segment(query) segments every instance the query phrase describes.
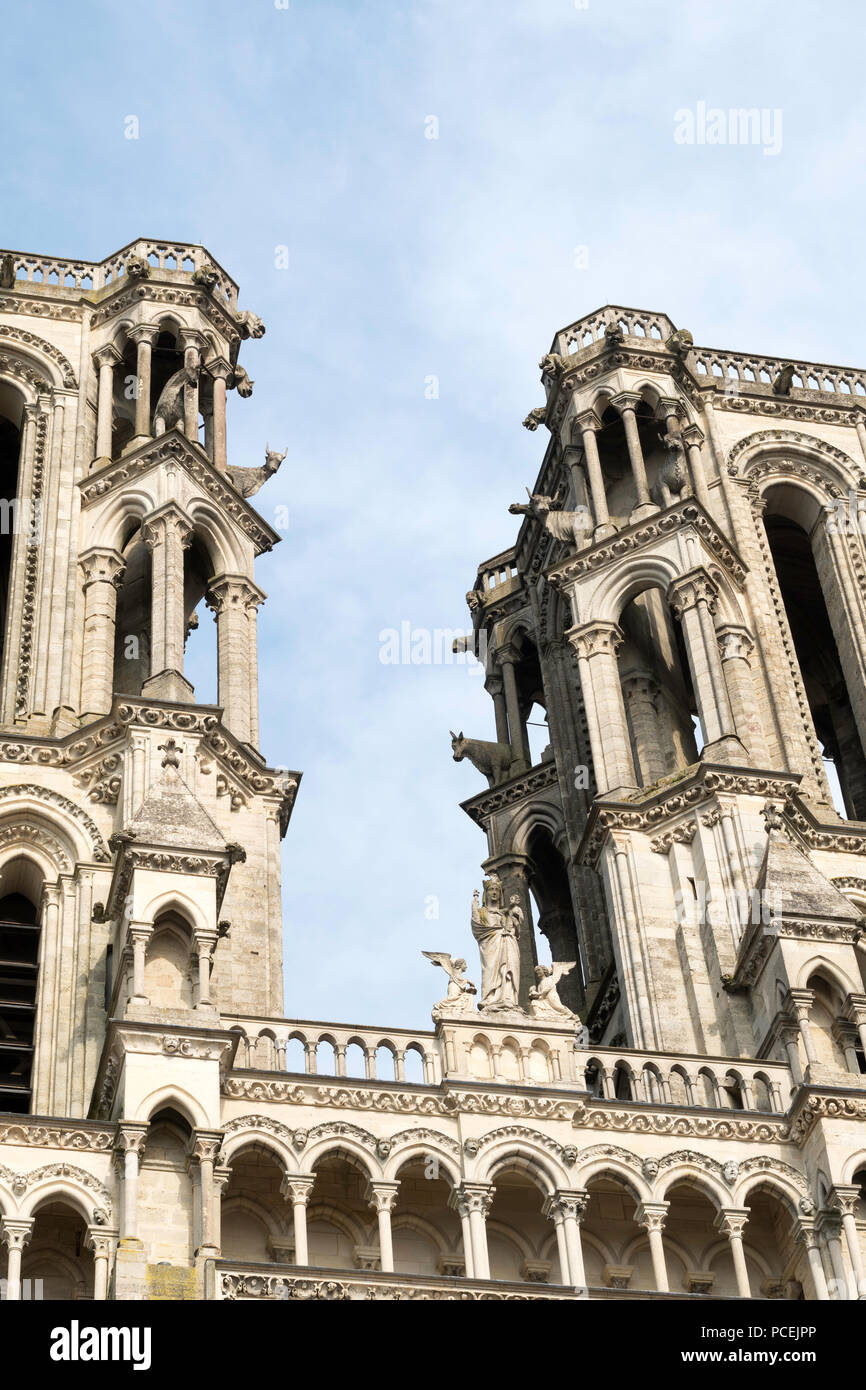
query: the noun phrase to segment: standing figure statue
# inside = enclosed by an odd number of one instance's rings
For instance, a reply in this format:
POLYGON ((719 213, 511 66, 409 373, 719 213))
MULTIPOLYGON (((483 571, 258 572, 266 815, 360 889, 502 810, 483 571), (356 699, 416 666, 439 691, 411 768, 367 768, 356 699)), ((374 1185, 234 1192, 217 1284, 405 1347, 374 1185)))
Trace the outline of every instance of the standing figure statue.
POLYGON ((508 908, 504 906, 502 885, 497 875, 493 873, 484 881, 483 902, 480 904, 477 889, 472 897, 471 930, 478 944, 481 958, 482 973, 480 1010, 490 1012, 519 1009, 520 960, 519 939, 524 914, 519 904, 519 895, 512 894, 508 908))

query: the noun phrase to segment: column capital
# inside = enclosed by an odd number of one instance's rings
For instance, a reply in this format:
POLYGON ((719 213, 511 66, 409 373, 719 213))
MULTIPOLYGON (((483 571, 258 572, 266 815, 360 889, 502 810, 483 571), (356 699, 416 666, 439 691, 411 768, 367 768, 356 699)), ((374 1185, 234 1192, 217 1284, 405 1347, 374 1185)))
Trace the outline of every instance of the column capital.
POLYGON ((667 590, 666 597, 676 619, 681 620, 684 613, 698 606, 701 602, 705 603, 711 615, 715 612, 720 590, 704 567, 697 567, 673 580, 667 590))
POLYGON ((744 1229, 750 1217, 750 1211, 746 1208, 721 1208, 714 1219, 714 1224, 717 1229, 728 1236, 741 1236, 744 1229))
POLYGON ((690 424, 681 429, 681 435, 685 443, 690 447, 700 447, 705 441, 706 437, 704 433, 697 424, 690 424))
POLYGON ((638 393, 623 391, 611 398, 610 404, 622 414, 626 412, 634 412, 642 399, 641 395, 638 393))
POLYGON ((122 355, 114 346, 109 344, 101 347, 93 353, 93 361, 97 368, 101 368, 105 366, 115 366, 123 360, 122 355))
POLYGON ((573 425, 582 437, 589 433, 596 434, 600 427, 600 421, 594 409, 588 409, 575 415, 573 421, 573 425))
POLYGON ((856 1025, 866 1024, 866 994, 851 992, 845 997, 844 1010, 844 1016, 856 1025))
POLYGON ((85 590, 95 583, 108 583, 116 589, 120 587, 125 571, 126 563, 121 553, 110 547, 93 546, 79 556, 79 563, 84 577, 83 586, 85 590))
POLYGON ((189 1147, 189 1157, 200 1162, 205 1161, 217 1162, 223 1143, 223 1131, 200 1129, 195 1129, 192 1134, 189 1147))
POLYGON ((92 1251, 95 1257, 109 1258, 113 1254, 119 1239, 119 1233, 117 1229, 94 1225, 88 1225, 85 1240, 85 1246, 92 1251))
POLYGON ((127 930, 127 934, 130 940, 147 943, 154 931, 154 927, 153 923, 133 920, 128 923, 127 930))
POLYGON ((214 379, 220 379, 227 382, 229 378, 233 375, 234 370, 229 362, 225 358, 217 357, 207 363, 203 370, 205 374, 214 379))
POLYGON ((491 1183, 476 1183, 464 1182, 460 1188, 454 1189, 453 1196, 457 1205, 458 1213, 462 1214, 461 1206, 465 1209, 465 1213, 480 1212, 485 1218, 492 1205, 495 1189, 491 1183))
POLYGON ((497 674, 490 674, 485 678, 484 687, 488 694, 492 696, 502 694, 504 689, 502 677, 497 674))
POLYGON ((137 346, 142 343, 153 346, 157 339, 159 332, 159 326, 151 324, 138 324, 129 329, 127 335, 130 340, 137 346))
POLYGON ((315 1175, 286 1174, 282 1181, 280 1191, 284 1198, 291 1201, 293 1205, 307 1206, 315 1184, 315 1175))
POLYGON ((826 1237, 832 1239, 841 1239, 841 1227, 842 1213, 838 1208, 834 1209, 825 1207, 818 1211, 816 1218, 816 1229, 826 1237))
POLYGON ((400 1185, 399 1181, 388 1182, 378 1181, 369 1181, 365 1191, 365 1197, 369 1206, 377 1212, 392 1212, 397 1199, 400 1185))
POLYGON ((755 647, 755 641, 747 627, 735 624, 724 624, 715 629, 722 660, 744 659, 748 662, 755 647))
POLYGON ((20 1218, 2 1217, 0 1221, 0 1242, 5 1243, 9 1250, 21 1250, 29 1243, 35 1218, 20 1218))
POLYGON ((146 1141, 149 1127, 148 1123, 123 1121, 119 1123, 114 1147, 120 1153, 135 1153, 140 1155, 144 1148, 146 1141))
POLYGON ((813 1219, 800 1217, 795 1223, 793 1228, 795 1239, 798 1243, 802 1244, 807 1251, 819 1249, 819 1240, 813 1219))
POLYGON ((789 989, 782 1002, 782 1007, 784 1011, 792 1013, 797 1020, 806 1022, 814 999, 814 992, 810 989, 789 989))
POLYGON ((582 1188, 574 1190, 558 1190, 548 1196, 543 1205, 543 1215, 554 1221, 558 1219, 573 1218, 579 1223, 585 1213, 588 1202, 588 1192, 582 1188))
POLYGON ((251 608, 257 609, 265 600, 266 595, 252 580, 243 575, 223 574, 212 580, 208 587, 206 598, 207 605, 216 616, 229 609, 244 610, 251 608))
POLYGON ((175 502, 169 502, 145 516, 141 523, 140 535, 145 544, 152 549, 166 540, 172 531, 176 534, 183 549, 188 548, 192 541, 195 526, 185 511, 175 502))
POLYGON ((833 1186, 828 1199, 828 1204, 831 1210, 838 1212, 840 1216, 856 1215, 856 1206, 862 1197, 859 1187, 851 1185, 839 1185, 833 1186))
POLYGON ((665 420, 669 419, 672 415, 680 419, 685 418, 685 407, 682 401, 677 397, 659 397, 657 404, 657 410, 665 420))
POLYGON ((179 337, 181 348, 185 351, 191 349, 195 349, 201 356, 205 352, 207 345, 207 341, 202 333, 196 329, 185 327, 179 328, 179 337))
POLYGON ((624 640, 624 636, 618 624, 608 621, 598 621, 577 625, 565 631, 564 635, 570 643, 579 658, 591 658, 598 655, 603 655, 615 657, 624 640))
POLYGON ((649 1232, 663 1230, 670 1203, 666 1201, 654 1202, 643 1201, 637 1206, 635 1216, 636 1223, 642 1226, 649 1232))

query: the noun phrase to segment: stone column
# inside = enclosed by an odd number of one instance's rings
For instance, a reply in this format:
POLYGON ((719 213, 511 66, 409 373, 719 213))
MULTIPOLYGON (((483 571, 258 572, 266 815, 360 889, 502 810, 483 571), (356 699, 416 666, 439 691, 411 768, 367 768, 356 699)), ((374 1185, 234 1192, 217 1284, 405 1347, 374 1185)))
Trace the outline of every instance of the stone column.
POLYGON ((838 1296, 841 1300, 858 1298, 856 1289, 852 1292, 849 1288, 846 1273, 841 1241, 841 1218, 837 1210, 823 1209, 818 1216, 818 1223, 821 1234, 827 1246, 838 1296))
POLYGON ((692 424, 682 430, 682 438, 688 449, 689 466, 694 494, 697 500, 706 511, 710 512, 711 504, 706 475, 706 469, 701 447, 704 441, 704 435, 699 426, 692 424))
POLYGON ((635 412, 642 397, 633 393, 623 392, 612 398, 611 404, 618 410, 623 421, 632 474, 635 486, 636 500, 629 520, 638 520, 659 510, 650 497, 645 464, 639 434, 639 429, 635 412))
POLYGON ((93 1253, 94 1265, 94 1301, 106 1301, 108 1297, 111 1264, 117 1244, 117 1231, 100 1226, 90 1225, 87 1230, 86 1245, 93 1253))
POLYGON ((806 1054, 807 1060, 810 1065, 818 1061, 811 1030, 809 1015, 813 1000, 813 991, 809 989, 788 990, 783 1007, 796 1021, 806 1054))
POLYGON ((797 1233, 797 1239, 805 1248, 816 1295, 817 1301, 826 1301, 830 1298, 817 1234, 811 1222, 800 1221, 797 1233))
POLYGON ((142 686, 142 695, 188 703, 193 695, 192 686, 182 677, 185 629, 184 612, 184 572, 183 553, 192 542, 193 524, 176 503, 170 502, 145 518, 141 526, 141 538, 152 551, 151 644, 151 674, 142 686))
POLYGON ((486 1230, 486 1218, 493 1201, 494 1189, 490 1184, 476 1183, 463 1183, 462 1196, 465 1203, 469 1218, 474 1275, 475 1279, 490 1279, 490 1272, 486 1230))
POLYGON ((554 1194, 546 1198, 542 1209, 543 1215, 554 1222, 560 1270, 560 1284, 565 1285, 571 1284, 568 1255, 565 1238, 563 1214, 557 1196, 554 1194))
POLYGON ((614 533, 616 529, 611 523, 607 505, 605 485, 600 462, 596 434, 598 427, 598 420, 593 412, 588 412, 577 417, 575 424, 580 433, 584 451, 595 523, 593 535, 597 541, 614 533))
POLYGON ((217 1249, 221 1251, 222 1209, 222 1200, 231 1178, 231 1168, 224 1162, 216 1162, 213 1173, 213 1204, 212 1213, 213 1228, 212 1232, 214 1244, 217 1249))
POLYGON ((394 1272, 394 1265, 391 1226, 391 1213, 395 1205, 400 1184, 396 1182, 369 1182, 367 1189, 368 1204, 377 1212, 380 1255, 380 1267, 383 1272, 394 1272))
POLYGON ((199 388, 198 378, 201 370, 202 348, 202 339, 200 334, 192 330, 181 329, 180 338, 184 356, 184 366, 195 379, 184 386, 184 433, 187 439, 194 442, 198 442, 199 388))
POLYGON ((460 1219, 464 1258, 464 1274, 467 1279, 475 1278, 472 1242, 472 1235, 468 1204, 464 1194, 461 1189, 455 1188, 450 1193, 448 1204, 451 1209, 456 1211, 460 1219))
POLYGON ((252 708, 252 677, 257 668, 257 655, 255 649, 255 609, 264 600, 264 593, 250 580, 240 575, 222 575, 213 581, 208 591, 207 602, 214 614, 217 627, 218 659, 218 702, 223 707, 225 724, 241 742, 251 743, 253 731, 252 708))
POLYGON ((562 1269, 562 1282, 578 1288, 586 1288, 586 1282, 580 1233, 580 1222, 585 1211, 588 1198, 585 1190, 559 1191, 547 1200, 545 1214, 560 1222, 565 1250, 565 1262, 560 1251, 560 1261, 562 1269))
POLYGON ((503 680, 499 675, 487 676, 484 687, 493 699, 496 736, 496 740, 501 743, 506 744, 510 743, 507 710, 505 701, 503 680))
POLYGON ((122 361, 120 353, 113 347, 109 345, 98 350, 93 357, 98 372, 97 427, 95 467, 101 467, 111 461, 112 451, 114 366, 122 361))
POLYGON ((737 738, 714 627, 713 617, 718 597, 717 587, 707 572, 701 568, 695 568, 671 583, 666 596, 675 617, 682 625, 688 659, 705 741, 705 751, 725 761, 747 762, 745 749, 737 738))
POLYGON ((755 644, 751 634, 745 627, 733 624, 723 624, 716 629, 716 633, 736 731, 751 756, 751 761, 760 766, 769 766, 769 753, 761 719, 755 699, 750 660, 755 644))
POLYGON ((294 1263, 299 1266, 307 1266, 309 1262, 306 1217, 306 1210, 315 1182, 315 1175, 286 1175, 282 1183, 281 1190, 284 1196, 291 1201, 293 1213, 294 1249, 294 1263))
POLYGON ((123 1156, 123 1188, 122 1203, 121 1244, 137 1241, 137 1205, 139 1166, 140 1156, 144 1149, 148 1130, 148 1124, 137 1122, 121 1122, 118 1127, 116 1146, 118 1154, 123 1156))
POLYGON ((721 1209, 714 1222, 715 1227, 727 1235, 731 1251, 737 1284, 738 1296, 750 1299, 751 1293, 747 1267, 744 1253, 742 1233, 750 1214, 748 1209, 721 1209))
POLYGON ((128 928, 128 937, 132 944, 133 958, 133 970, 132 993, 129 1002, 136 1005, 147 1005, 149 1000, 145 993, 145 972, 146 952, 148 943, 153 934, 153 923, 131 922, 128 928))
POLYGON ((625 708, 629 717, 642 787, 647 787, 664 777, 666 772, 657 705, 660 689, 650 671, 629 671, 622 679, 621 684, 625 708))
POLYGON ((24 1247, 29 1243, 35 1218, 15 1218, 5 1217, 0 1220, 0 1238, 7 1246, 8 1252, 6 1301, 21 1301, 21 1261, 24 1247))
POLYGON ((786 1052, 788 1062, 795 1085, 803 1084, 803 1075, 798 1044, 800 1033, 799 1027, 795 1023, 782 1024, 780 1031, 780 1037, 786 1052))
POLYGON ((140 325, 130 330, 129 337, 137 346, 137 372, 135 406, 135 434, 134 445, 150 438, 152 433, 151 422, 151 375, 152 349, 158 333, 157 327, 150 325, 140 325))
POLYGON ((226 418, 227 381, 232 369, 224 359, 218 359, 208 364, 207 370, 213 381, 212 455, 212 463, 216 470, 224 474, 227 472, 227 443, 226 418))
POLYGON ((862 1299, 866 1298, 866 1278, 864 1278, 864 1266, 856 1220, 855 1210, 860 1197, 860 1189, 855 1186, 835 1185, 830 1200, 833 1208, 839 1213, 845 1236, 848 1253, 854 1276, 856 1291, 855 1297, 862 1299))
POLYGON ((866 995, 851 993, 846 997, 845 1006, 845 1016, 856 1026, 864 1055, 866 1055, 866 995))
POLYGON ((89 721, 109 711, 112 697, 114 669, 116 601, 125 570, 123 555, 110 547, 93 547, 81 555, 79 562, 83 573, 85 602, 80 706, 83 720, 89 721))
POLYGON ((656 1290, 660 1292, 670 1292, 666 1268, 662 1233, 669 1206, 669 1202, 643 1202, 636 1208, 635 1221, 647 1230, 653 1267, 656 1290))
POLYGON ((623 642, 623 635, 616 623, 596 622, 571 627, 565 634, 576 651, 598 795, 622 787, 635 787, 635 777, 616 653, 623 642))
POLYGON ((194 940, 198 961, 198 990, 197 1007, 212 1008, 210 985, 211 977, 211 966, 213 954, 216 947, 218 938, 216 933, 199 932, 194 933, 194 940))
POLYGON ((502 675, 510 736, 510 744, 516 760, 515 770, 524 771, 530 767, 531 758, 525 722, 521 714, 515 668, 518 658, 517 654, 512 647, 508 646, 497 652, 497 659, 502 675))
POLYGON ((222 1133, 218 1131, 195 1130, 192 1138, 191 1155, 197 1162, 199 1179, 200 1244, 196 1254, 213 1253, 218 1250, 214 1237, 213 1207, 214 1203, 214 1165, 219 1155, 223 1139, 222 1133))

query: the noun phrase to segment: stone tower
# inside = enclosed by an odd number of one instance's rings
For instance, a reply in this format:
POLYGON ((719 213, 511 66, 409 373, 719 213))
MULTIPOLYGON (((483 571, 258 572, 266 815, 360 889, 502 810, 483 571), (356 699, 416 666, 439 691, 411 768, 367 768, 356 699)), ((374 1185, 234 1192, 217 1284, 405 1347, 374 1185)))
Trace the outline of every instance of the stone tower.
MULTIPOLYGON (((509 776, 464 805, 488 836, 487 861, 534 913, 554 961, 578 961, 559 991, 581 1014, 595 1043, 664 1051, 789 1059, 798 1074, 839 1078, 862 1054, 866 1018, 859 922, 866 899, 866 666, 866 563, 862 519, 866 505, 866 378, 855 372, 699 348, 665 316, 609 306, 561 331, 540 364, 545 400, 523 423, 550 435, 532 499, 510 509, 525 516, 515 546, 481 565, 468 599, 479 641, 482 631, 498 741, 512 758, 509 776), (548 721, 550 744, 531 766, 526 725, 533 707, 548 721)), ((534 963, 535 939, 526 937, 526 968, 534 963)))
MULTIPOLYGON (((298 779, 268 769, 258 749, 256 614, 264 595, 254 580, 254 562, 279 539, 248 500, 280 462, 272 453, 261 470, 228 466, 226 440, 226 392, 249 396, 253 385, 238 359, 241 343, 265 333, 261 319, 237 307, 237 286, 204 248, 140 240, 98 265, 11 253, 3 261, 0 417, 2 668, 0 683, 0 918, 6 979, 0 1006, 0 1110, 83 1117, 138 1084, 151 1086, 154 1058, 135 1058, 154 1023, 212 1026, 223 1009, 265 1014, 283 1010, 278 848, 298 779), (184 645, 205 600, 217 625, 218 705, 200 705, 184 670, 184 645), (101 1062, 102 1100, 92 1095, 101 1062)), ((173 1073, 186 1052, 178 1040, 173 1073)))

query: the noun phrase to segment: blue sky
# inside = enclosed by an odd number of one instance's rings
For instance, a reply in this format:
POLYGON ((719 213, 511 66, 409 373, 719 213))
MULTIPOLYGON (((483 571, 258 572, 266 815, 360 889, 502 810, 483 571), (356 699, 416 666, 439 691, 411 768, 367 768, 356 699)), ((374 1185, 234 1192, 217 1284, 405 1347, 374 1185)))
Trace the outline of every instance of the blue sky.
POLYGON ((385 628, 460 628, 477 563, 511 544, 517 528, 506 508, 534 478, 546 440, 519 427, 524 414, 542 399, 537 363, 557 329, 607 301, 665 311, 700 343, 847 364, 860 360, 863 199, 862 5, 696 0, 588 0, 425 0, 366 3, 191 0, 142 6, 44 1, 3 14, 7 67, 0 103, 5 140, 0 179, 5 246, 98 260, 140 235, 202 241, 241 285, 241 303, 264 317, 268 334, 241 356, 256 386, 251 400, 230 399, 229 458, 237 464, 261 463, 265 441, 289 451, 280 473, 256 499, 268 520, 289 506, 283 543, 260 563, 257 578, 270 597, 260 617, 262 748, 270 761, 305 771, 284 854, 287 1012, 293 1016, 426 1027, 445 980, 419 954, 423 947, 474 956, 467 920, 485 840, 456 804, 484 786, 469 763, 452 763, 448 728, 492 738, 492 708, 478 677, 451 665, 382 665, 379 634, 385 628), (675 113, 698 106, 781 111, 782 149, 676 143, 675 113), (126 116, 138 116, 140 139, 123 138, 126 116), (278 246, 288 246, 289 269, 276 268, 278 246), (438 399, 424 393, 428 377, 438 377, 438 399))

